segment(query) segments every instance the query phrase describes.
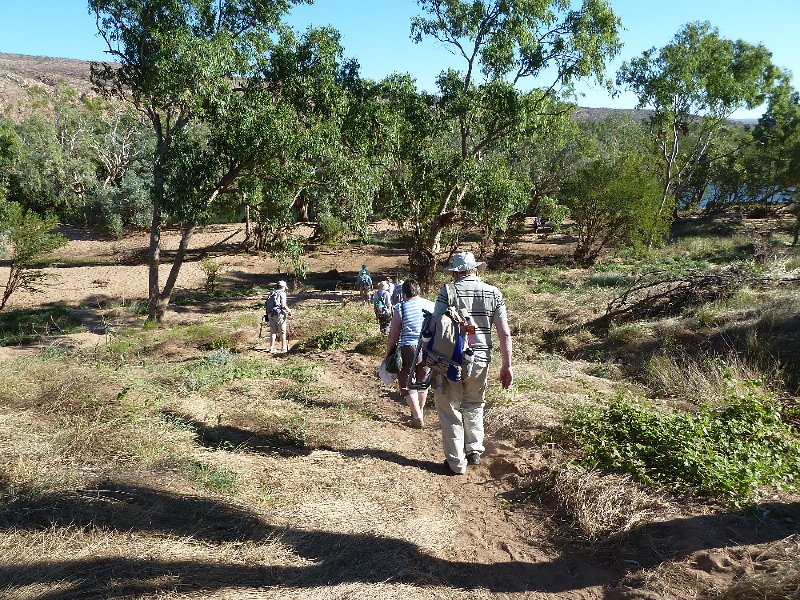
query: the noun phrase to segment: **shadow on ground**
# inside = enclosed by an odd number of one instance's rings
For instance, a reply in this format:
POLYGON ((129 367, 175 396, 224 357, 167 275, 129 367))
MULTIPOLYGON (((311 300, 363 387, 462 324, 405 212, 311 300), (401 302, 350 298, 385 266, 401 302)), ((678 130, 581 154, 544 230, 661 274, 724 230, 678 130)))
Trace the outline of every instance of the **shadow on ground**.
POLYGON ((62 589, 37 596, 47 600, 67 597, 114 598, 163 593, 176 589, 184 593, 207 593, 226 588, 255 590, 274 586, 317 587, 356 582, 369 583, 400 582, 421 586, 438 585, 461 589, 482 589, 499 593, 526 592, 558 593, 598 586, 611 590, 628 570, 654 567, 664 561, 683 558, 694 551, 733 544, 758 544, 771 542, 798 531, 798 503, 762 505, 762 514, 783 515, 780 528, 770 519, 733 513, 677 519, 644 525, 630 534, 629 552, 638 559, 602 564, 604 558, 581 551, 567 552, 549 562, 534 563, 517 561, 483 564, 442 559, 405 540, 370 534, 351 534, 273 526, 251 511, 210 498, 180 494, 108 480, 94 488, 22 498, 0 510, 0 530, 50 532, 54 529, 102 530, 123 533, 187 537, 214 544, 228 542, 280 543, 311 564, 246 565, 236 562, 118 557, 90 557, 78 559, 12 561, 0 566, 0 579, 9 593, 24 586, 60 585, 62 589), (654 540, 688 531, 709 531, 707 536, 686 536, 684 545, 672 545, 669 553, 649 551, 654 540), (786 527, 787 514, 793 516, 793 527, 786 527), (726 532, 713 538, 711 532, 726 532))

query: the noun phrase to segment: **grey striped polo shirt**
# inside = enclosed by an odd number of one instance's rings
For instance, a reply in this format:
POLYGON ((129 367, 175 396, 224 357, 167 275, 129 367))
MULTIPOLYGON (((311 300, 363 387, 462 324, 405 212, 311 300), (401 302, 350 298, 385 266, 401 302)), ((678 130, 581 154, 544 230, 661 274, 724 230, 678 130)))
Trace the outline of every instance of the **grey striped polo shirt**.
MULTIPOLYGON (((481 362, 489 362, 491 358, 492 341, 491 336, 491 327, 496 320, 507 321, 507 313, 505 304, 502 294, 498 288, 482 282, 477 275, 470 275, 455 281, 455 288, 460 301, 459 306, 465 306, 472 317, 475 327, 475 334, 471 339, 476 361, 481 362)), ((446 311, 448 304, 446 286, 442 286, 436 300, 434 314, 439 317, 446 311)))

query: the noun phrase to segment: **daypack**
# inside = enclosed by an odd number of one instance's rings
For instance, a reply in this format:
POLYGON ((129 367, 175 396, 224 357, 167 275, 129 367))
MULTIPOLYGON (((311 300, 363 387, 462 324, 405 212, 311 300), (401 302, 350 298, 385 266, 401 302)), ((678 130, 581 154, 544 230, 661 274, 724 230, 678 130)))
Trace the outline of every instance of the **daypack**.
POLYGON ((388 293, 384 292, 382 293, 376 293, 373 299, 373 306, 376 316, 384 318, 390 316, 391 312, 391 307, 387 305, 386 297, 388 296, 388 293))
POLYGON ((365 272, 361 272, 358 276, 356 282, 358 290, 367 290, 371 289, 372 285, 372 280, 370 275, 365 272))
POLYGON ((279 300, 279 295, 280 293, 277 289, 269 293, 265 301, 265 311, 266 315, 274 315, 276 316, 281 314, 283 310, 279 300))
POLYGON ((471 336, 476 331, 471 316, 465 307, 458 305, 460 301, 454 284, 447 284, 448 307, 444 314, 434 319, 433 314, 426 311, 418 345, 421 349, 423 360, 431 370, 431 375, 436 374, 441 375, 452 381, 460 381, 471 374, 474 358, 474 353, 471 343, 471 336))

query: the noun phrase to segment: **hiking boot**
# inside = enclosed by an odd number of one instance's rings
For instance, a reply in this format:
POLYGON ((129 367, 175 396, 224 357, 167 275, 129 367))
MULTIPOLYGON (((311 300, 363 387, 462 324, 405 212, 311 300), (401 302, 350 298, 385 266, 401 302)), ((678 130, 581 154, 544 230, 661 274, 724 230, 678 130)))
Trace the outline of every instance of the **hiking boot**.
POLYGON ((480 454, 476 452, 471 452, 473 453, 468 454, 466 458, 468 465, 476 466, 480 464, 481 460, 480 454))
POLYGON ((464 473, 459 473, 452 470, 450 466, 448 461, 445 458, 442 465, 446 474, 452 476, 464 475, 462 474, 464 473))
POLYGON ((411 427, 417 429, 424 429, 424 422, 421 418, 417 418, 412 416, 411 419, 411 427))

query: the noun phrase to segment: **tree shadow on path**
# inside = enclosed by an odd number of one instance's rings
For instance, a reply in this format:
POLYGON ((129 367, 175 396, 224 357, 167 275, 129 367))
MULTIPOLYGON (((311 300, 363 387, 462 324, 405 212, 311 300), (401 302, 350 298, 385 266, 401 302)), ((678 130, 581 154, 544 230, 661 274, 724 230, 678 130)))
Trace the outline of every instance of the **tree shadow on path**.
MULTIPOLYGON (((321 587, 346 583, 402 582, 419 586, 439 585, 460 589, 482 589, 498 593, 529 592, 558 593, 598 586, 613 587, 626 572, 624 563, 610 568, 588 552, 572 552, 547 562, 510 561, 486 564, 440 559, 406 540, 370 534, 353 534, 273 526, 251 511, 209 498, 185 495, 109 481, 94 488, 51 494, 14 502, 0 513, 0 531, 48 531, 54 528, 100 529, 122 533, 150 533, 168 537, 183 536, 210 543, 241 542, 272 543, 279 541, 307 561, 302 564, 251 565, 207 560, 155 560, 151 558, 115 557, 9 562, 0 567, 0 579, 8 592, 30 585, 60 585, 61 589, 37 596, 46 600, 69 597, 92 598, 119 598, 179 590, 183 593, 210 592, 227 588, 257 590, 272 586, 321 587)), ((696 529, 710 526, 737 532, 729 544, 755 544, 771 542, 799 530, 800 504, 766 505, 763 509, 796 517, 791 531, 773 526, 766 520, 734 513, 680 519, 645 525, 634 532, 634 539, 658 534, 664 527, 696 529)), ((639 562, 638 568, 648 568, 708 547, 709 539, 693 537, 697 541, 671 556, 655 555, 639 562)))

